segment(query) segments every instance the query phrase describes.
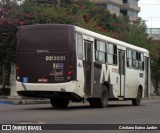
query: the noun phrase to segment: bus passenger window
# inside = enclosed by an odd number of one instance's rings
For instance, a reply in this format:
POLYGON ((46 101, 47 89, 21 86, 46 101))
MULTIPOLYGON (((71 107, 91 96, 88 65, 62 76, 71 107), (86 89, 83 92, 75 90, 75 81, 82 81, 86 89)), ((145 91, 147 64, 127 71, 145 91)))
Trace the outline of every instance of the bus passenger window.
POLYGON ((112 64, 116 65, 117 63, 117 46, 112 44, 109 44, 108 47, 108 55, 107 53, 108 64, 112 64))
POLYGON ((106 61, 105 56, 106 58, 106 46, 105 42, 97 40, 95 42, 95 60, 98 61, 105 63, 106 61))
POLYGON ((141 51, 139 54, 139 68, 140 70, 144 70, 144 55, 141 51))
POLYGON ((77 35, 77 49, 78 57, 79 59, 83 59, 83 39, 82 35, 78 34, 77 35))
POLYGON ((133 50, 133 56, 132 54, 133 60, 133 68, 138 69, 139 67, 139 63, 138 59, 139 61, 139 56, 137 51, 133 50))
POLYGON ((132 68, 132 50, 131 49, 127 49, 126 58, 127 56, 127 66, 128 68, 132 68))

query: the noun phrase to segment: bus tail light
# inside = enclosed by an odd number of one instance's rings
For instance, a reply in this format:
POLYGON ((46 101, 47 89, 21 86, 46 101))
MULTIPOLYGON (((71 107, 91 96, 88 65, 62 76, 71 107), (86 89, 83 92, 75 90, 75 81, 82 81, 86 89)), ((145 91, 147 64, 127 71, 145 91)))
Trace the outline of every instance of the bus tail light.
POLYGON ((19 76, 20 72, 20 70, 19 66, 16 66, 16 76, 19 76))
POLYGON ((74 66, 70 65, 68 66, 67 75, 67 80, 71 80, 72 79, 73 67, 74 66))
POLYGON ((18 81, 20 78, 20 70, 19 66, 16 66, 16 75, 18 81))

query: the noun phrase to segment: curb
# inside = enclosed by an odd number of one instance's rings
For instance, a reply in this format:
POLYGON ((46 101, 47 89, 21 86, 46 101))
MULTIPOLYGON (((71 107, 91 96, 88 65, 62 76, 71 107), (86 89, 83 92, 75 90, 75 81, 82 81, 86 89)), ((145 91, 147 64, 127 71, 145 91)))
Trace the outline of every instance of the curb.
POLYGON ((5 97, 1 98, 0 96, 0 105, 8 105, 6 104, 10 105, 8 104, 13 105, 20 105, 35 104, 49 104, 50 102, 50 100, 48 99, 17 99, 3 98, 5 97))
POLYGON ((16 101, 11 101, 13 102, 17 105, 21 105, 34 104, 47 104, 51 102, 48 100, 14 100, 16 101))

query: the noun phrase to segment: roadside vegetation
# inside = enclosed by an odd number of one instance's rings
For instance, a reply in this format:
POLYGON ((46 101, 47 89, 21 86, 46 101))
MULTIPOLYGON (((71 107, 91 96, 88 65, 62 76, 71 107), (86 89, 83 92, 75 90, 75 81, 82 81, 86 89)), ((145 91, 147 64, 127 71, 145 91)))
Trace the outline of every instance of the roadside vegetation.
POLYGON ((160 81, 160 40, 152 40, 152 38, 149 38, 146 32, 147 28, 145 22, 140 18, 137 19, 137 21, 129 21, 128 17, 120 16, 118 17, 114 14, 110 14, 110 12, 102 8, 96 6, 96 5, 85 0, 54 0, 50 1, 50 0, 46 1, 38 0, 25 0, 25 2, 19 1, 18 3, 13 0, 2 0, 0 3, 0 74, 0 78, 1 90, 4 90, 6 85, 9 84, 10 66, 10 62, 16 62, 16 34, 19 26, 34 24, 56 23, 77 25, 78 26, 97 32, 101 34, 106 35, 125 42, 148 49, 150 51, 151 59, 151 72, 152 80, 156 89, 157 89, 160 81))

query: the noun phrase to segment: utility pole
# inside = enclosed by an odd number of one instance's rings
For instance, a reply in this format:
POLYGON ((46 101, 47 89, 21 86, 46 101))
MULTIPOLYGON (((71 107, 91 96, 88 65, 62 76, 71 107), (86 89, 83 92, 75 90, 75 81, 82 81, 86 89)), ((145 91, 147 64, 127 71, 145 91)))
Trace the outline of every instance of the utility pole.
POLYGON ((7 98, 13 98, 20 99, 21 97, 17 94, 16 89, 16 64, 12 62, 11 63, 11 67, 10 80, 10 96, 7 98))
POLYGON ((61 5, 61 0, 57 0, 56 3, 56 7, 58 7, 58 9, 61 5))

